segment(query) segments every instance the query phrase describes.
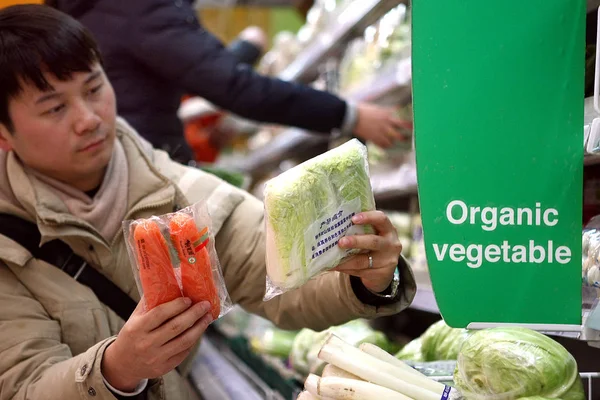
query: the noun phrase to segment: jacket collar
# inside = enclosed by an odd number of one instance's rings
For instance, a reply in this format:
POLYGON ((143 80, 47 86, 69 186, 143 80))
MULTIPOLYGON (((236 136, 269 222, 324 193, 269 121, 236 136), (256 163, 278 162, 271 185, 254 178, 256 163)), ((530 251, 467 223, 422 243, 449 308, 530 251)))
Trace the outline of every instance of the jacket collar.
MULTIPOLYGON (((37 185, 28 175, 19 159, 12 153, 0 153, 0 212, 21 216, 33 222, 37 222, 42 238, 40 245, 57 238, 72 237, 84 238, 92 241, 108 250, 110 246, 92 226, 70 214, 61 199, 52 192, 37 185)), ((117 121, 117 140, 121 140, 126 156, 129 169, 129 187, 122 190, 129 190, 126 219, 132 218, 138 211, 149 210, 175 202, 181 195, 170 180, 161 173, 153 164, 154 150, 120 117, 117 121)), ((3 252, 2 259, 21 265, 32 256, 28 252, 19 246, 20 251, 3 252)), ((11 248, 15 247, 12 241, 0 235, 0 246, 5 248, 8 244, 11 248)))

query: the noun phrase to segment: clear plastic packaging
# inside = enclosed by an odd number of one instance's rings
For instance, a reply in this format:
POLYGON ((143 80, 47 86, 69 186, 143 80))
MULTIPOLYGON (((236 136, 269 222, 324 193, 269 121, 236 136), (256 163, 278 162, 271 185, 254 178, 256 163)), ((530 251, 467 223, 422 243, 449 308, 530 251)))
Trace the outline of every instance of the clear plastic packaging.
POLYGON ((266 217, 266 250, 267 286, 265 301, 290 290, 300 287, 312 278, 335 267, 348 258, 358 251, 342 249, 337 245, 338 241, 345 236, 370 233, 373 228, 353 224, 351 218, 358 213, 376 209, 369 177, 366 148, 355 138, 340 146, 303 163, 285 172, 266 183, 264 193, 266 217))
POLYGON ((600 296, 600 231, 596 229, 588 229, 583 231, 582 240, 582 281, 583 285, 595 288, 599 298, 600 296))
POLYGON ((583 386, 579 377, 577 363, 571 354, 561 345, 547 336, 529 329, 516 328, 497 328, 479 331, 470 336, 463 345, 459 354, 457 366, 454 375, 454 382, 465 398, 483 400, 505 400, 536 396, 547 398, 578 400, 584 400, 583 386))
POLYGON ((142 219, 123 221, 123 229, 132 268, 138 289, 143 296, 147 310, 179 297, 188 296, 194 304, 203 301, 208 301, 211 305, 210 312, 214 321, 225 315, 233 306, 227 291, 214 245, 211 223, 206 203, 200 202, 174 213, 142 219))

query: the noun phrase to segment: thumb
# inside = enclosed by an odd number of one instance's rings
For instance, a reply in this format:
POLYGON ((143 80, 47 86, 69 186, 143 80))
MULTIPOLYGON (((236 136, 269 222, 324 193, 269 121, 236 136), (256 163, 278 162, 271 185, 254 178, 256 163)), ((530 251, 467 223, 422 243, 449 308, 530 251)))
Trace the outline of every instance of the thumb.
POLYGON ((136 307, 131 315, 131 317, 136 316, 140 316, 145 314, 148 312, 148 308, 145 299, 145 298, 142 294, 142 296, 136 307))

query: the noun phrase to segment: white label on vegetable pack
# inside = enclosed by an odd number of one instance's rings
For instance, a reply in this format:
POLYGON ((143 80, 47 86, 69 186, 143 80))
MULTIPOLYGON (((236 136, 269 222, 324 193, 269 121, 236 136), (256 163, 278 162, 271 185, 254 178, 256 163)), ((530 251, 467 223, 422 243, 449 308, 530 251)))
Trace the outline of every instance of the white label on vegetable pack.
POLYGON ((335 267, 341 260, 349 255, 351 251, 339 248, 338 243, 342 237, 364 233, 364 228, 358 225, 354 225, 351 220, 353 216, 361 212, 361 206, 360 199, 356 198, 336 208, 329 209, 323 218, 310 225, 305 234, 305 243, 308 269, 310 276, 321 271, 335 267))

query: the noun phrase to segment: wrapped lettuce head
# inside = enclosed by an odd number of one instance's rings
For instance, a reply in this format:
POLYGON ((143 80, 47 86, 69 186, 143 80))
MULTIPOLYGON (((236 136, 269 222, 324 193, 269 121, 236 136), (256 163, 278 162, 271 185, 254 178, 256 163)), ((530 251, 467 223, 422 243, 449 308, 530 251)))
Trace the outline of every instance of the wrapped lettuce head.
POLYGON ((422 351, 426 361, 456 360, 463 344, 470 335, 472 333, 464 329, 452 328, 447 325, 442 319, 431 326, 422 336, 422 351))
POLYGON ((425 362, 451 360, 456 360, 463 344, 472 333, 464 329, 450 328, 442 319, 429 327, 422 336, 412 341, 403 348, 396 356, 400 360, 425 362))
POLYGON ((366 148, 358 140, 354 139, 340 146, 303 163, 270 180, 265 186, 264 197, 266 220, 267 267, 268 287, 276 287, 275 291, 267 291, 267 300, 283 292, 300 286, 321 272, 333 268, 352 253, 339 248, 336 244, 344 235, 363 233, 363 227, 351 225, 350 218, 352 214, 376 209, 369 177, 366 148))
POLYGON ((558 343, 545 335, 525 328, 497 328, 475 332, 467 339, 460 350, 457 366, 454 375, 454 381, 457 387, 467 399, 489 400, 529 398, 542 398, 572 400, 585 400, 583 386, 579 376, 576 362, 572 355, 558 343))
POLYGON ((422 362, 427 361, 424 356, 422 350, 422 341, 420 337, 411 341, 398 352, 395 357, 401 360, 408 361, 422 362))

